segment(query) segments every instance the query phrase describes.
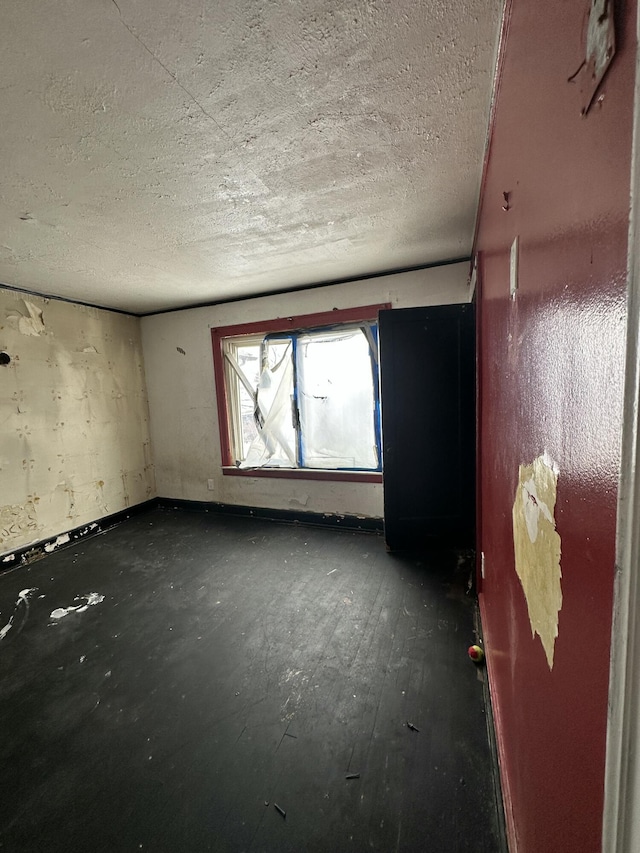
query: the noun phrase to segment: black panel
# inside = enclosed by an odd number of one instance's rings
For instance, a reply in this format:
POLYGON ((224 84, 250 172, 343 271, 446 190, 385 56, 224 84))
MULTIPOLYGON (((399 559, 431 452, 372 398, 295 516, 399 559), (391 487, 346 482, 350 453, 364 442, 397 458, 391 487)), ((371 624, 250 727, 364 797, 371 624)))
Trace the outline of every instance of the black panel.
POLYGON ((381 518, 332 513, 323 513, 238 505, 167 498, 159 498, 155 501, 161 507, 237 516, 276 521, 287 523, 355 530, 376 533, 381 533, 383 529, 383 523, 381 518))
POLYGON ((381 311, 380 319, 381 378, 385 536, 389 549, 399 549, 446 542, 462 547, 473 545, 475 508, 475 333, 473 304, 381 311))

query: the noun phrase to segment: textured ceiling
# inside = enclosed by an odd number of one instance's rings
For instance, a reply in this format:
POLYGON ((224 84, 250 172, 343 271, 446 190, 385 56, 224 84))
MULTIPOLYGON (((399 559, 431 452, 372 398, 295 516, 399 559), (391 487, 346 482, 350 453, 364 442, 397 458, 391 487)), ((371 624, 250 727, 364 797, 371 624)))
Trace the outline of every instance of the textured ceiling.
POLYGON ((0 67, 0 283, 138 312, 224 299, 454 258, 470 252, 479 189, 501 0, 154 0, 56 0, 10 0, 3 4, 0 67))

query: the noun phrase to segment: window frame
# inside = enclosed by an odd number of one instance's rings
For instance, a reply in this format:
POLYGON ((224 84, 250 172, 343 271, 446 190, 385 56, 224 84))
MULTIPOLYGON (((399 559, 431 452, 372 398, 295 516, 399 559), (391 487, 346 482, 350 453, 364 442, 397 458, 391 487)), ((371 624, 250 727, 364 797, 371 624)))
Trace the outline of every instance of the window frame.
POLYGON ((332 481, 382 483, 382 473, 378 471, 360 471, 301 468, 262 468, 240 469, 234 463, 229 419, 230 411, 225 375, 223 345, 224 339, 233 337, 307 331, 345 324, 364 322, 377 322, 379 311, 391 309, 391 302, 346 309, 335 309, 328 311, 211 328, 215 388, 223 475, 247 477, 266 477, 274 479, 306 479, 332 481))

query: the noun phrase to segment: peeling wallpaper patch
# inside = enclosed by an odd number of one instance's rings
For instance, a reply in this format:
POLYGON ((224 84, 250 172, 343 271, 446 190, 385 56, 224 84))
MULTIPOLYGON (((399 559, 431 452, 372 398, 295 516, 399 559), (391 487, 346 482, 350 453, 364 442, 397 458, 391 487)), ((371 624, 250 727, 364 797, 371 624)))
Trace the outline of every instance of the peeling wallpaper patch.
POLYGON ((561 541, 556 529, 554 513, 555 509, 558 468, 546 454, 537 458, 529 465, 519 465, 519 475, 512 514, 515 557, 515 568, 525 593, 532 635, 539 634, 549 667, 553 668, 555 641, 558 635, 558 617, 562 607, 561 570, 561 541))
POLYGON ((31 500, 27 500, 24 504, 8 505, 0 507, 0 548, 5 543, 12 541, 16 536, 22 536, 37 532, 39 528, 35 503, 31 500))
POLYGON ((30 336, 39 336, 46 331, 43 314, 43 310, 39 308, 33 303, 23 299, 24 310, 18 310, 7 312, 7 321, 23 335, 30 336))
POLYGON ((44 540, 53 540, 62 533, 146 500, 155 493, 154 471, 148 451, 149 419, 139 320, 133 317, 36 297, 24 300, 11 291, 0 289, 0 323, 3 327, 1 344, 12 353, 11 370, 4 372, 0 403, 2 434, 0 458, 0 494, 4 507, 0 507, 0 555, 44 540))

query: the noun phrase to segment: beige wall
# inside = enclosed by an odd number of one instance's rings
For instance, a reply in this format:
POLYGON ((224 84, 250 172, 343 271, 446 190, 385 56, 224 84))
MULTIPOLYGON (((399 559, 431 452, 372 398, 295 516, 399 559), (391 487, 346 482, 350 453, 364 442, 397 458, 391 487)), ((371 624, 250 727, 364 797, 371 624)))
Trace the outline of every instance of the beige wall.
POLYGON ((158 494, 164 497, 261 507, 382 517, 382 488, 381 484, 327 482, 222 476, 210 329, 214 327, 370 304, 390 302, 396 308, 466 302, 472 296, 467 282, 468 264, 457 264, 281 295, 210 307, 191 309, 143 318, 142 332, 151 416, 151 426, 158 494), (212 480, 213 490, 208 489, 208 480, 212 480))
POLYGON ((148 411, 138 318, 0 289, 0 349, 11 355, 10 365, 0 367, 0 554, 52 537, 143 501, 156 494, 150 448, 148 411))

